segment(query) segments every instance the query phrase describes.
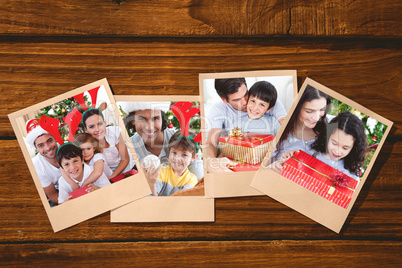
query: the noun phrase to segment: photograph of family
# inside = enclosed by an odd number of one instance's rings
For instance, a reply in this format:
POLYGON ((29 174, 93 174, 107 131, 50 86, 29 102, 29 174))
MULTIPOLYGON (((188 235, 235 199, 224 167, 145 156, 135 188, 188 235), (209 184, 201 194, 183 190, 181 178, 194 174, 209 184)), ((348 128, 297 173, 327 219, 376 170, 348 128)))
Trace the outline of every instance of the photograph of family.
POLYGON ((124 141, 116 116, 106 108, 111 105, 105 90, 104 86, 99 86, 85 92, 57 102, 32 112, 17 119, 22 124, 26 124, 25 141, 37 174, 43 189, 48 199, 50 206, 53 207, 116 182, 126 177, 137 173, 133 158, 124 141))
POLYGON ((296 101, 292 106, 289 117, 279 132, 275 148, 271 148, 264 160, 251 185, 255 189, 309 217, 334 231, 339 232, 351 209, 373 165, 392 126, 392 122, 332 90, 308 78, 303 84, 296 101))
POLYGON ((137 101, 123 102, 117 101, 118 105, 133 147, 139 159, 141 167, 144 171, 147 181, 152 192, 152 196, 204 196, 204 191, 203 181, 204 173, 202 150, 200 144, 201 140, 200 125, 199 102, 181 101, 137 101))
POLYGON ((280 127, 284 120, 294 99, 295 90, 294 86, 296 82, 292 73, 285 71, 283 75, 279 74, 259 77, 233 77, 225 78, 203 79, 203 100, 205 116, 206 151, 207 171, 211 173, 226 172, 256 171, 272 144, 280 127))
POLYGON ((307 188, 342 207, 346 208, 349 203, 354 192, 387 128, 384 124, 342 102, 311 86, 307 85, 305 90, 276 146, 275 150, 271 156, 269 168, 307 188))

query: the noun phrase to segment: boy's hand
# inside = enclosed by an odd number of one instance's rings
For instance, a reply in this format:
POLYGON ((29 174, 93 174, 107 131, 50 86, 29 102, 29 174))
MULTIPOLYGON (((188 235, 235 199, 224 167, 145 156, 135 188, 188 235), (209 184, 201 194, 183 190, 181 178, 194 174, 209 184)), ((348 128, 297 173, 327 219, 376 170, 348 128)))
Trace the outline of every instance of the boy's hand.
POLYGON ((207 161, 207 171, 211 173, 226 172, 234 172, 228 167, 230 166, 234 166, 238 164, 237 162, 232 161, 226 157, 221 157, 217 158, 209 158, 207 161))
POLYGON ((299 152, 299 149, 294 149, 296 150, 293 150, 286 152, 282 155, 282 158, 286 160, 292 157, 295 153, 299 152))
POLYGON ((92 192, 98 189, 99 189, 101 188, 97 186, 92 184, 89 184, 88 188, 85 190, 89 193, 92 192))
POLYGON ((152 195, 157 196, 158 194, 156 191, 156 182, 159 176, 160 168, 161 170, 161 165, 155 170, 153 163, 147 168, 149 169, 145 169, 145 166, 143 162, 141 165, 142 169, 143 168, 147 181, 152 192, 152 195))
POLYGON ((73 196, 71 195, 69 195, 64 201, 62 204, 63 204, 72 199, 73 199, 73 196))

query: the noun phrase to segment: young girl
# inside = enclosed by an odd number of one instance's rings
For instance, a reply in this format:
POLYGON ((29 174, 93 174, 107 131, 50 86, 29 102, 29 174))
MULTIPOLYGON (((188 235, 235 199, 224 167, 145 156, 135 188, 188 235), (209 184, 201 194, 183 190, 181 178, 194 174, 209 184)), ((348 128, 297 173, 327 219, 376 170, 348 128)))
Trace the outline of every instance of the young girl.
POLYGON ((103 154, 105 157, 105 161, 110 168, 113 172, 109 177, 114 177, 122 173, 126 172, 130 170, 134 167, 134 162, 123 139, 118 126, 112 126, 106 127, 106 126, 102 112, 98 109, 92 108, 83 113, 82 120, 83 124, 87 133, 89 133, 92 137, 98 141, 99 147, 103 149, 103 154))
MULTIPOLYGON (((365 150, 367 147, 367 138, 365 134, 365 128, 361 120, 356 116, 349 112, 341 112, 336 117, 331 120, 326 129, 321 132, 311 147, 314 151, 312 155, 321 161, 351 177, 358 180, 361 169, 365 159, 365 150)), ((287 158, 294 154, 298 150, 294 150, 284 154, 284 158, 287 158)))
MULTIPOLYGON (((108 166, 102 153, 102 149, 97 145, 97 141, 88 133, 82 133, 77 135, 76 136, 74 142, 77 145, 82 149, 83 159, 86 164, 93 167, 93 171, 91 173, 82 185, 82 187, 90 184, 98 180, 98 179, 103 173, 109 178, 112 174, 112 170, 108 166)), ((63 174, 63 178, 68 182, 73 190, 75 190, 79 188, 77 184, 67 176, 63 174)))
POLYGON ((342 112, 332 119, 325 132, 320 133, 316 141, 312 144, 311 148, 318 152, 313 154, 316 158, 341 171, 347 175, 356 179, 358 178, 365 159, 365 150, 367 147, 367 138, 365 132, 365 128, 361 120, 356 116, 349 112, 342 112))

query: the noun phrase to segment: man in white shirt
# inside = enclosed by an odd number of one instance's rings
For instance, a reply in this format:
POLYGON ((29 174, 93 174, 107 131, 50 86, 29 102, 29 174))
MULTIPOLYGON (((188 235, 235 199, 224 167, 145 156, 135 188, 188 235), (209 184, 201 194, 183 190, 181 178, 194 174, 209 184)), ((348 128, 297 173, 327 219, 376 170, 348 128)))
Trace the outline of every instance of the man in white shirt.
POLYGON ((27 122, 27 133, 26 142, 38 151, 38 153, 32 160, 36 170, 38 176, 40 180, 45 193, 51 202, 58 205, 58 180, 61 175, 60 167, 57 161, 56 156, 58 145, 55 138, 51 135, 39 125, 39 119, 32 119, 27 122))

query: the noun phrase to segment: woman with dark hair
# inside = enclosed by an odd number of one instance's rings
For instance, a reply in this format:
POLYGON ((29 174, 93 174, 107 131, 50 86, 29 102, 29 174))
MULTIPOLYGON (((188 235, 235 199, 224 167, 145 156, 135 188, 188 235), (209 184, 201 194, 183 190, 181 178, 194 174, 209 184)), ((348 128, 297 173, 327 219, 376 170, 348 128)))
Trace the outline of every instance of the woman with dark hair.
POLYGON ((326 116, 328 110, 331 103, 331 98, 326 94, 309 85, 308 85, 305 90, 298 103, 287 125, 278 142, 274 152, 271 158, 271 163, 282 159, 282 155, 286 152, 297 149, 301 149, 307 152, 310 152, 310 146, 316 139, 319 134, 325 129, 327 121, 326 116))
POLYGON ((109 178, 112 178, 118 175, 126 172, 134 168, 135 164, 121 135, 120 127, 116 126, 106 126, 102 112, 96 108, 92 108, 83 113, 82 120, 85 130, 88 133, 98 141, 99 145, 103 150, 103 152, 107 164, 113 172, 109 178))
MULTIPOLYGON (((169 151, 168 147, 170 139, 176 131, 172 129, 167 128, 168 124, 164 114, 170 109, 170 102, 123 102, 119 104, 124 112, 128 114, 124 119, 126 127, 129 131, 131 129, 137 133, 130 138, 140 162, 141 164, 144 158, 149 155, 153 155, 157 156, 162 164, 169 164, 169 151)), ((203 176, 203 165, 201 155, 199 152, 197 159, 190 164, 189 168, 190 172, 196 175, 199 181, 203 176)))

